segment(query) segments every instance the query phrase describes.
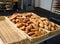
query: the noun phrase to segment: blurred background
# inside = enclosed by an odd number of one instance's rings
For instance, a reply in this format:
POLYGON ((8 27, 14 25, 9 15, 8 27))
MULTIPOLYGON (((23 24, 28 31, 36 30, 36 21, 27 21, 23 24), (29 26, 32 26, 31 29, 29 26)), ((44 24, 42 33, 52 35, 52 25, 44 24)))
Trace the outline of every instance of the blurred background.
MULTIPOLYGON (((60 0, 0 0, 0 11, 11 10, 17 10, 17 9, 21 10, 25 9, 26 10, 31 10, 35 8, 33 7, 39 7, 45 9, 54 13, 56 13, 60 15, 60 0)), ((52 38, 42 43, 39 44, 60 44, 60 35, 57 36, 52 38)))

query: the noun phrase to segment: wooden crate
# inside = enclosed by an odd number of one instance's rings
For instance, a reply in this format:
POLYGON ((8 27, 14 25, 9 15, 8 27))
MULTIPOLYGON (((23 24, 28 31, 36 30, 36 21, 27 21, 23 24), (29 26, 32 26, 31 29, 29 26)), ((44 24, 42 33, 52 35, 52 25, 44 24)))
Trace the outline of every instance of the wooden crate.
MULTIPOLYGON (((59 28, 57 30, 53 31, 44 30, 44 31, 48 32, 43 35, 36 37, 33 38, 29 36, 25 33, 25 37, 26 35, 29 40, 29 43, 32 44, 41 42, 43 40, 47 39, 49 37, 60 33, 60 26, 58 26, 59 28)), ((13 22, 13 24, 14 24, 14 23, 13 22)), ((16 25, 15 24, 15 26, 16 26, 16 25)), ((19 30, 20 30, 20 29, 19 28, 19 30)), ((24 34, 24 31, 23 32, 24 34)))
MULTIPOLYGON (((44 30, 44 31, 48 32, 43 35, 36 37, 32 38, 28 35, 23 31, 23 33, 25 33, 25 37, 26 35, 28 39, 30 44, 32 44, 36 42, 40 41, 48 37, 49 31, 48 30, 44 30)), ((17 26, 13 23, 15 27, 17 26)), ((7 18, 8 20, 10 19, 8 18, 7 18)), ((20 28, 19 30, 21 31, 20 28)), ((12 23, 12 22, 11 21, 11 23, 12 23)), ((27 40, 27 42, 28 42, 28 41, 27 40)))
POLYGON ((27 44, 26 40, 27 42, 27 39, 25 35, 24 35, 22 31, 21 31, 17 28, 11 23, 10 22, 6 17, 2 16, 0 16, 0 35, 2 39, 4 42, 4 44, 27 44))

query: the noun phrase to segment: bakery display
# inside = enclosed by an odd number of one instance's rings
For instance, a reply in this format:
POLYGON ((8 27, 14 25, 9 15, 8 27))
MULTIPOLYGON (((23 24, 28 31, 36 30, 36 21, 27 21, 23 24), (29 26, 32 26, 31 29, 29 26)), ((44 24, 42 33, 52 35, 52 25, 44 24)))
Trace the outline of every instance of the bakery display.
POLYGON ((58 29, 58 26, 54 23, 48 20, 47 18, 39 16, 37 14, 29 12, 25 13, 14 13, 13 15, 9 16, 9 18, 16 26, 27 34, 31 37, 36 37, 46 34, 47 32, 48 31, 53 31, 58 29), (46 31, 46 30, 47 30, 47 31, 46 31))

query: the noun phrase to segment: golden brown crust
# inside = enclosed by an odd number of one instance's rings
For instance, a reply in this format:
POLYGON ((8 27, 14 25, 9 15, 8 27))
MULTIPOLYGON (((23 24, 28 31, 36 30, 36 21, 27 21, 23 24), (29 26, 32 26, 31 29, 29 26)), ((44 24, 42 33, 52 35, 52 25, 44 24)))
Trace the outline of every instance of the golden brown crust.
POLYGON ((53 31, 57 29, 57 28, 56 24, 50 21, 46 18, 45 17, 41 17, 33 13, 25 13, 21 14, 17 13, 15 14, 14 14, 8 18, 12 21, 12 22, 16 24, 17 27, 22 30, 26 33, 31 37, 36 37, 42 35, 46 33, 47 32, 43 30, 53 31))

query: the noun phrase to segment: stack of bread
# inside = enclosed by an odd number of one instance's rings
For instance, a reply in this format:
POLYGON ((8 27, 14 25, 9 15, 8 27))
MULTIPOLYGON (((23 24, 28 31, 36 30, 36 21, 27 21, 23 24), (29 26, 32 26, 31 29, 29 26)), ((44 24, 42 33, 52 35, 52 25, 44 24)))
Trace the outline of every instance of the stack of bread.
POLYGON ((44 31, 46 30, 51 31, 57 30, 57 28, 58 28, 56 24, 50 21, 46 18, 45 17, 41 17, 34 13, 20 13, 22 14, 18 13, 14 13, 13 15, 9 16, 9 18, 16 26, 27 34, 31 37, 35 37, 43 35, 48 32, 44 31))

